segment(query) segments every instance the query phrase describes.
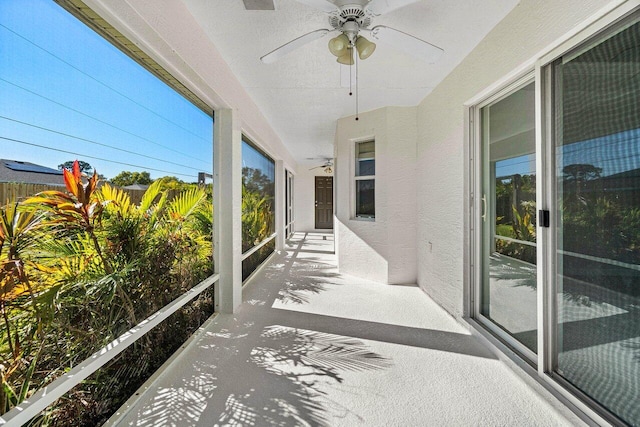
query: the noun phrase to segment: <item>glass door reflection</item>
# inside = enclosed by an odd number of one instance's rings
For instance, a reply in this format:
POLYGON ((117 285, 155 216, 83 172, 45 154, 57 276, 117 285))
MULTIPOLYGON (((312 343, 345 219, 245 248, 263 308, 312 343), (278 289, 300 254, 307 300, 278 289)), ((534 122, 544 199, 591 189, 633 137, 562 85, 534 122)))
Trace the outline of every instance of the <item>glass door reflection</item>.
POLYGON ((631 425, 640 425, 640 51, 640 24, 636 21, 607 38, 558 61, 554 66, 557 134, 555 152, 555 176, 558 196, 556 237, 557 291, 557 361, 556 372, 573 385, 631 425))
POLYGON ((512 343, 534 361, 537 348, 536 217, 535 98, 534 83, 530 83, 481 109, 483 156, 483 174, 482 269, 480 312, 489 327, 512 343))

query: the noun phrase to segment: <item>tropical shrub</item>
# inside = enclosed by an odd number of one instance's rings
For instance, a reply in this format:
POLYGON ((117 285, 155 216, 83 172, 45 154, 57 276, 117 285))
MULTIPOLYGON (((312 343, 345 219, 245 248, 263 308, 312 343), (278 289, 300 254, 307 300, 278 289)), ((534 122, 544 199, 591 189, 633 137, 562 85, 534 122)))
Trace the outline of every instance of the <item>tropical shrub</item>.
POLYGON ((242 199, 242 230, 243 252, 258 244, 273 233, 273 216, 272 205, 268 196, 263 195, 255 191, 249 191, 246 186, 243 186, 242 199))
MULTIPOLYGON (((249 185, 243 183, 242 194, 242 251, 245 252, 262 242, 274 233, 274 216, 272 200, 273 198, 267 191, 263 191, 253 185, 249 181, 249 185)), ((243 261, 242 266, 242 274, 243 280, 247 278, 275 249, 274 241, 271 241, 243 261)))
MULTIPOLYGON (((145 193, 140 204, 134 204, 127 193, 108 184, 99 187, 97 173, 85 179, 75 163, 73 169, 63 171, 67 191, 45 191, 21 203, 9 202, 0 211, 0 307, 2 314, 0 337, 0 368, 2 375, 0 394, 0 414, 5 412, 180 295, 212 273, 212 220, 211 195, 193 185, 170 198, 161 180, 154 182, 145 193)), ((95 425, 104 421, 213 311, 212 292, 205 292, 192 303, 188 304, 52 406, 32 423, 42 425, 56 424, 95 425)))
MULTIPOLYGON (((535 201, 522 201, 519 208, 512 204, 512 221, 510 227, 505 224, 497 224, 496 229, 497 234, 508 237, 527 242, 536 242, 535 211, 535 201)), ((500 239, 496 239, 496 251, 504 255, 534 264, 536 263, 536 251, 535 247, 520 243, 500 239)))
POLYGON ((0 344, 2 355, 0 366, 0 413, 4 413, 27 397, 37 360, 42 348, 38 341, 42 334, 43 316, 40 300, 52 283, 44 277, 38 281, 38 271, 45 269, 36 263, 28 260, 30 247, 34 244, 42 216, 30 211, 25 211, 16 201, 11 201, 0 209, 0 310, 2 314, 3 328, 0 344))

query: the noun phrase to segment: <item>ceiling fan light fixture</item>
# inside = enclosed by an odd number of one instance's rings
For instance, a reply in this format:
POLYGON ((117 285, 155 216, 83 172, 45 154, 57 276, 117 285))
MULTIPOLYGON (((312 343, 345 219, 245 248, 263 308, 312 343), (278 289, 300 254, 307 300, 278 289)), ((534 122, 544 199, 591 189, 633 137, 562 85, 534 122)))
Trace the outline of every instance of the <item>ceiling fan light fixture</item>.
POLYGON ((345 55, 347 49, 349 45, 349 41, 348 37, 344 34, 340 34, 340 35, 336 37, 331 39, 328 44, 329 49, 332 54, 337 57, 341 57, 341 56, 345 55))
POLYGON ((376 48, 376 44, 368 40, 362 36, 358 36, 355 45, 361 60, 365 60, 372 55, 376 48))
POLYGON ((354 63, 353 54, 353 49, 351 48, 347 48, 345 53, 341 56, 337 58, 337 62, 346 65, 353 65, 354 63))

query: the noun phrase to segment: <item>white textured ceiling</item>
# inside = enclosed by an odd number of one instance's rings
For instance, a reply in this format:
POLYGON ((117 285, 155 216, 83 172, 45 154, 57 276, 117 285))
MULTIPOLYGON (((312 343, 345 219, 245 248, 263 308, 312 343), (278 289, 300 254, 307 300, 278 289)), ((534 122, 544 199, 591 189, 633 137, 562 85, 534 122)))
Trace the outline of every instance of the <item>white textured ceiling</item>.
MULTIPOLYGON (((321 38, 271 64, 264 64, 258 59, 264 54, 302 34, 321 28, 331 29, 326 14, 293 0, 276 0, 276 11, 247 11, 240 0, 183 0, 186 5, 297 161, 302 165, 315 164, 307 158, 332 157, 336 119, 355 114, 355 97, 348 96, 348 88, 341 85, 341 66, 327 49, 329 37, 321 38)), ((359 62, 359 111, 367 111, 386 106, 415 106, 443 79, 520 0, 423 0, 373 19, 372 26, 383 24, 408 33, 443 48, 445 52, 437 64, 428 64, 380 42, 374 54, 365 61, 359 62)))

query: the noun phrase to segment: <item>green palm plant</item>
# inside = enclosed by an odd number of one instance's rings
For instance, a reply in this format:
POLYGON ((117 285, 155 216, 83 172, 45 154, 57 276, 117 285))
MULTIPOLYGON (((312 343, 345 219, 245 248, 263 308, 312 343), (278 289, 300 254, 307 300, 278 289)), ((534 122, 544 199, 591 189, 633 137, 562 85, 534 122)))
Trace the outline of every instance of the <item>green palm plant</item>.
POLYGON ((163 180, 155 180, 145 192, 143 196, 140 204, 138 207, 138 211, 144 215, 146 220, 149 222, 150 226, 155 227, 163 212, 168 199, 168 191, 163 189, 163 180))
POLYGON ((190 231, 202 238, 201 249, 201 253, 204 259, 212 260, 213 254, 213 212, 211 195, 209 194, 201 205, 194 213, 188 225, 190 231))
POLYGON ((45 269, 45 267, 26 260, 24 255, 32 250, 37 241, 37 232, 42 222, 42 216, 33 211, 25 210, 18 202, 10 201, 0 209, 0 310, 2 314, 6 336, 0 342, 5 341, 8 352, 7 357, 3 354, 0 366, 0 413, 4 413, 25 399, 30 388, 31 380, 42 346, 41 344, 35 354, 31 354, 33 338, 36 334, 41 335, 42 318, 36 296, 52 283, 46 280, 32 281, 32 272, 45 269), (10 304, 23 299, 28 296, 28 304, 24 303, 34 314, 35 322, 31 327, 21 331, 18 327, 12 327, 10 312, 10 304), (27 367, 22 376, 22 382, 17 391, 13 386, 12 376, 26 365, 27 367))
POLYGON ((243 185, 242 202, 242 220, 243 252, 259 243, 272 233, 273 215, 269 198, 254 191, 250 191, 243 185))
MULTIPOLYGON (((105 234, 107 253, 120 270, 129 270, 134 275, 127 278, 129 284, 128 293, 139 302, 138 313, 145 315, 168 302, 164 298, 175 297, 175 293, 167 292, 173 268, 187 269, 196 260, 206 260, 211 258, 211 232, 202 233, 199 228, 199 215, 205 209, 206 193, 201 189, 196 187, 183 191, 170 200, 168 194, 171 190, 166 189, 161 180, 157 180, 146 191, 139 206, 132 205, 128 196, 124 191, 105 184, 101 189, 98 196, 102 200, 111 202, 105 205, 105 234), (161 294, 163 298, 156 298, 161 294)), ((192 277, 192 272, 184 271, 177 276, 192 277)))
POLYGON ((63 167, 63 174, 64 182, 68 192, 57 191, 53 190, 41 192, 24 203, 36 205, 46 208, 51 213, 50 224, 60 224, 65 230, 80 229, 88 233, 94 245, 94 249, 102 262, 104 268, 107 273, 112 273, 113 269, 108 259, 103 256, 101 247, 95 232, 96 225, 100 220, 106 201, 100 201, 97 196, 96 191, 99 179, 97 171, 84 183, 77 159, 73 165, 72 172, 63 167))
MULTIPOLYGON (((191 187, 173 196, 177 192, 163 188, 161 179, 150 186, 139 205, 133 204, 127 192, 107 185, 97 188, 97 174, 85 180, 74 165, 73 171, 63 171, 67 192, 53 191, 39 193, 25 202, 3 208, 4 222, 19 227, 1 227, 2 301, 11 301, 14 307, 11 313, 5 311, 7 323, 18 322, 21 328, 12 325, 0 340, 0 350, 13 346, 10 357, 3 358, 3 385, 0 391, 0 412, 6 411, 26 397, 32 387, 44 385, 135 324, 138 318, 146 317, 188 289, 212 271, 212 219, 211 198, 203 189, 191 187), (9 252, 19 254, 21 262, 6 262, 9 252), (46 306, 54 315, 42 313, 30 320, 35 311, 46 306), (20 239, 11 240, 13 230, 22 230, 20 239), (10 252, 9 241, 15 241, 20 250, 10 252), (30 339, 39 330, 43 331, 43 340, 30 339), (13 364, 7 363, 8 359, 20 361, 13 364)), ((118 383, 124 391, 134 379, 119 376, 123 366, 135 366, 134 371, 145 375, 164 343, 178 343, 183 332, 177 322, 168 322, 158 326, 153 336, 137 342, 130 351, 137 356, 115 361, 99 375, 115 376, 109 384, 118 383)), ((183 323, 202 315, 209 297, 203 296, 203 301, 176 315, 183 323)), ((54 422, 67 406, 75 406, 69 398, 48 412, 54 422)), ((91 389, 99 386, 93 383, 86 386, 91 389)))
POLYGON ((206 196, 204 190, 196 187, 182 192, 170 202, 167 208, 167 219, 173 221, 183 221, 195 213, 205 200, 206 196))
POLYGON ((536 207, 527 202, 522 202, 522 213, 512 204, 512 208, 514 220, 512 226, 515 235, 517 239, 527 241, 535 241, 536 233, 536 229, 533 221, 535 208, 536 207))
MULTIPOLYGON (((75 237, 79 236, 78 231, 82 232, 89 239, 106 275, 112 277, 96 282, 100 284, 109 284, 117 294, 128 314, 131 324, 137 324, 134 305, 118 279, 119 275, 112 263, 112 258, 105 256, 96 228, 100 221, 106 205, 110 204, 110 200, 100 200, 97 190, 99 178, 96 170, 84 183, 78 161, 74 161, 72 172, 63 167, 63 177, 67 192, 51 190, 42 192, 31 198, 24 203, 40 207, 49 213, 48 224, 62 234, 75 233, 75 237)), ((91 253, 84 251, 79 256, 91 257, 91 253)))
POLYGON ((26 293, 33 293, 27 270, 26 263, 23 259, 22 254, 33 246, 37 239, 35 232, 42 222, 42 215, 38 215, 35 211, 23 210, 19 203, 13 201, 7 203, 0 211, 0 303, 14 299, 26 293))
POLYGON ((192 276, 188 271, 193 270, 211 271, 212 248, 211 229, 203 233, 201 227, 207 215, 203 213, 207 208, 207 195, 203 189, 194 186, 177 195, 167 204, 166 211, 161 217, 165 235, 182 254, 175 265, 178 270, 176 276, 186 278, 181 280, 183 290, 193 285, 188 278, 192 276))

